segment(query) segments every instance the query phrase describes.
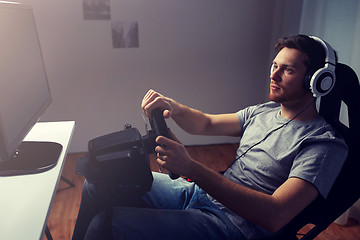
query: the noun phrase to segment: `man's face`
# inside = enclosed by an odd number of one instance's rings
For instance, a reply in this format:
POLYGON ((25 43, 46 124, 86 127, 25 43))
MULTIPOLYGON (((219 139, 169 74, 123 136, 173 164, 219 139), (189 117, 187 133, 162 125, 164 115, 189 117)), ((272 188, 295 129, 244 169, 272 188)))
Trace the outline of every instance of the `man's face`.
POLYGON ((307 68, 306 69, 305 63, 307 59, 307 55, 299 50, 284 47, 286 48, 281 49, 273 61, 273 69, 270 78, 271 80, 270 85, 269 100, 284 104, 289 103, 300 101, 311 93, 304 89, 303 83, 307 68))

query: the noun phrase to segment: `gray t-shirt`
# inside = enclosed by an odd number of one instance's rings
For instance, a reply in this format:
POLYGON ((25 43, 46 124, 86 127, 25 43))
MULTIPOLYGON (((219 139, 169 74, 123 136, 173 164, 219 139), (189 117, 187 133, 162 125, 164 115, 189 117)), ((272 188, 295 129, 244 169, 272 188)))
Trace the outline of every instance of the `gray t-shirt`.
MULTIPOLYGON (((335 134, 330 125, 326 123, 324 119, 320 117, 308 122, 285 119, 280 115, 280 105, 273 102, 252 106, 237 112, 243 132, 239 147, 237 151, 237 159, 227 170, 223 175, 233 181, 255 190, 263 192, 267 194, 271 194, 283 183, 290 177, 295 177, 300 178, 313 184, 318 190, 321 195, 326 198, 339 172, 347 154, 347 146, 343 140, 335 137, 335 134)), ((253 224, 245 220, 225 207, 220 203, 213 199, 213 202, 221 208, 247 239, 257 238, 271 235, 271 233, 259 226, 253 224)))

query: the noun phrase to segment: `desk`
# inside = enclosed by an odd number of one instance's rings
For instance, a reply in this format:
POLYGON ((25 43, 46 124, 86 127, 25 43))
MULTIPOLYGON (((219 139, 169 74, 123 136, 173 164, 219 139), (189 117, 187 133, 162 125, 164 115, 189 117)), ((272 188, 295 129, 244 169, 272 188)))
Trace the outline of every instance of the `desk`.
POLYGON ((63 147, 57 165, 48 171, 36 174, 28 175, 5 177, 0 177, 0 239, 5 240, 30 240, 41 239, 46 226, 47 220, 56 191, 63 167, 64 162, 75 125, 75 121, 69 121, 65 122, 38 122, 29 133, 24 140, 29 141, 50 141, 60 143, 63 147))

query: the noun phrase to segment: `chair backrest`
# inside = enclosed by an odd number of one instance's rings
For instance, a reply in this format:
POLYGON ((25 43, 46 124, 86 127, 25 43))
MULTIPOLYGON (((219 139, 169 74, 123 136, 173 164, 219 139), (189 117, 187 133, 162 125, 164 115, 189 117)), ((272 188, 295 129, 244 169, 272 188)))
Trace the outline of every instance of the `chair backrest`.
POLYGON ((336 67, 336 83, 332 92, 322 98, 320 102, 320 113, 335 130, 340 135, 344 138, 348 146, 349 150, 348 156, 328 196, 325 200, 321 197, 319 197, 290 222, 281 232, 281 236, 276 239, 291 239, 295 237, 297 232, 304 226, 310 223, 315 225, 302 239, 313 239, 356 202, 360 197, 360 103, 360 87, 358 78, 355 72, 348 66, 344 64, 338 63, 336 67), (346 104, 348 110, 349 128, 339 121, 341 102, 346 104))

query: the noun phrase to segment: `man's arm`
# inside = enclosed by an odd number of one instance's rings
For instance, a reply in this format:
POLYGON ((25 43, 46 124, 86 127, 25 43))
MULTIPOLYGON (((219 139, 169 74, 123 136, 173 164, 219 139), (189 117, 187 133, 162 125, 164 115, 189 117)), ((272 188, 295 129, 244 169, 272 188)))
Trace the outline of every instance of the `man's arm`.
POLYGON ((245 187, 235 183, 224 177, 211 171, 202 169, 205 166, 199 166, 197 170, 193 170, 194 173, 190 174, 190 178, 208 193, 238 215, 251 222, 262 226, 270 231, 275 232, 279 230, 284 226, 307 206, 316 198, 318 193, 315 187, 311 184, 299 178, 290 178, 271 195, 265 194, 245 187))
POLYGON ((317 189, 310 183, 298 178, 290 178, 284 183, 271 195, 253 190, 233 182, 207 167, 197 162, 190 157, 181 143, 162 137, 158 137, 157 142, 161 144, 166 144, 166 148, 158 146, 156 149, 158 156, 157 160, 160 165, 170 170, 179 174, 190 178, 204 190, 231 210, 240 216, 251 222, 262 226, 271 231, 276 232, 291 220, 317 197, 318 193, 317 189))
POLYGON ((143 99, 141 106, 148 117, 151 117, 151 111, 156 108, 161 108, 164 112, 164 117, 168 118, 171 117, 176 123, 180 127, 185 131, 192 134, 203 135, 216 135, 239 136, 241 135, 241 127, 236 113, 224 114, 207 114, 179 103, 173 99, 164 96, 150 89, 143 99))

